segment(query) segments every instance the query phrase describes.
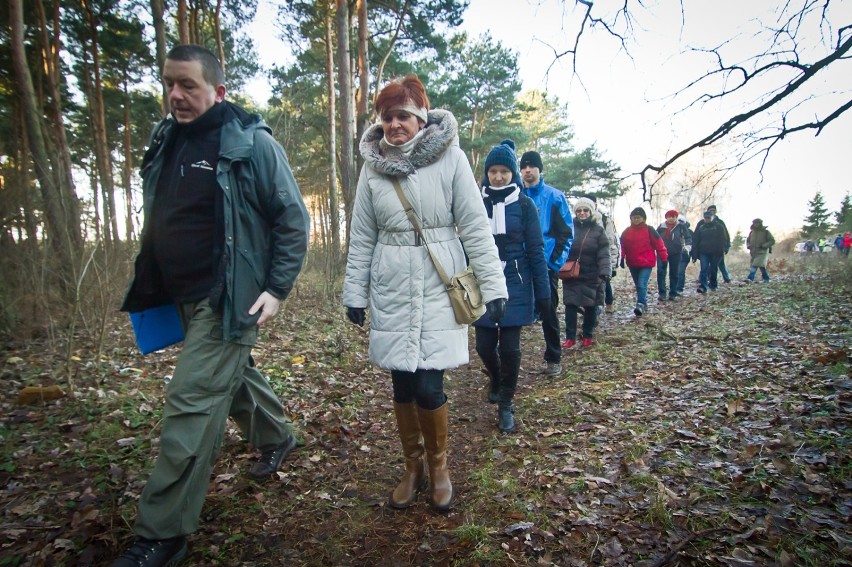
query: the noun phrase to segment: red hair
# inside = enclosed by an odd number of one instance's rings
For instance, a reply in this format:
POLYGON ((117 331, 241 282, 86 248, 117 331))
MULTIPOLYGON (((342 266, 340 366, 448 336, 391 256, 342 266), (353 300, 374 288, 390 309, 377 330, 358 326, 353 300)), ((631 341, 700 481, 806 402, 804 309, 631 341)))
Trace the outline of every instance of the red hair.
POLYGON ((396 107, 405 105, 409 101, 418 107, 430 109, 429 101, 422 83, 416 75, 412 73, 399 80, 391 82, 385 86, 379 94, 376 100, 375 107, 377 114, 381 115, 383 111, 396 107))

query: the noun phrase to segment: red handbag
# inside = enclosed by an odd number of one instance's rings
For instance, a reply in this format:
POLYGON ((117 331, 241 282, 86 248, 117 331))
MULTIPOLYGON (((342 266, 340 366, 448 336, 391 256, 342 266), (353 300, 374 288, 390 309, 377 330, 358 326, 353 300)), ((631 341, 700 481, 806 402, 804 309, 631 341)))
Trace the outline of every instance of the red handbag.
POLYGON ((580 264, 578 260, 569 260, 561 267, 558 273, 559 280, 565 280, 578 279, 580 274, 580 264))
POLYGON ((580 275, 580 261, 579 259, 582 255, 583 246, 588 235, 591 230, 589 230, 585 234, 576 260, 567 260, 559 270, 558 275, 559 279, 564 281, 567 280, 578 279, 580 275))

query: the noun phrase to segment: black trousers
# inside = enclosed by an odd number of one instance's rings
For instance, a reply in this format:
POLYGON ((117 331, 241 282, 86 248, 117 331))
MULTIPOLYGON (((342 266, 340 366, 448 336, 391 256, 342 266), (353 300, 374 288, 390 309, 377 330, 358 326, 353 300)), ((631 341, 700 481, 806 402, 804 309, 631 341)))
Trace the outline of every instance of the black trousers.
POLYGON ((544 313, 540 313, 542 328, 546 346, 544 356, 545 362, 561 362, 560 328, 560 324, 557 311, 560 300, 559 293, 559 282, 558 273, 554 270, 548 268, 548 272, 551 295, 550 308, 544 313))
POLYGON ((581 308, 583 311, 583 319, 582 332, 584 338, 592 338, 594 335, 594 331, 597 321, 597 317, 598 313, 597 306, 593 306, 579 307, 571 304, 565 306, 566 334, 567 339, 572 340, 576 340, 577 336, 577 324, 578 314, 581 308))

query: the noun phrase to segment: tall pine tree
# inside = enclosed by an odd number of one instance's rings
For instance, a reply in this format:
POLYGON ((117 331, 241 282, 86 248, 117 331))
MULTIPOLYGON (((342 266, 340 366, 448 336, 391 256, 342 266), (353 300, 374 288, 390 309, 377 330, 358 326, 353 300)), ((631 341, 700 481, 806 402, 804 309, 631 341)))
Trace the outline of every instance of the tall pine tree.
POLYGON ((852 230, 852 197, 848 192, 842 200, 839 211, 835 213, 835 218, 837 226, 837 230, 842 232, 852 230))
POLYGON ((814 198, 808 204, 809 213, 805 220, 801 233, 802 237, 810 239, 815 239, 826 236, 832 226, 829 221, 830 216, 821 192, 817 191, 814 198))

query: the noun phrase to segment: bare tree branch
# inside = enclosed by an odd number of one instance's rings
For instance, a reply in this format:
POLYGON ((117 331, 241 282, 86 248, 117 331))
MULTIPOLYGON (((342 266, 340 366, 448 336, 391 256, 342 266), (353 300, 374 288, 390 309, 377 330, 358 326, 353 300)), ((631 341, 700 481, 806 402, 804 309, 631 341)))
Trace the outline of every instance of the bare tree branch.
MULTIPOLYGON (((643 200, 650 200, 653 196, 653 184, 648 184, 647 176, 649 172, 659 173, 685 155, 695 149, 711 145, 725 137, 742 124, 788 97, 823 69, 841 58, 852 49, 852 35, 838 44, 837 49, 824 58, 810 65, 798 65, 794 67, 801 71, 799 77, 789 82, 776 94, 764 102, 742 113, 735 115, 724 122, 713 132, 679 151, 660 165, 647 164, 638 174, 640 178, 643 192, 643 200)), ((808 129, 817 129, 817 136, 826 125, 834 120, 852 107, 852 99, 821 120, 795 126, 784 125, 773 135, 765 138, 765 140, 773 140, 768 149, 789 134, 808 129)), ((766 69, 778 66, 776 63, 763 67, 766 69)), ((739 160, 738 166, 750 160, 739 160)), ((745 75, 753 78, 757 74, 745 75)))

